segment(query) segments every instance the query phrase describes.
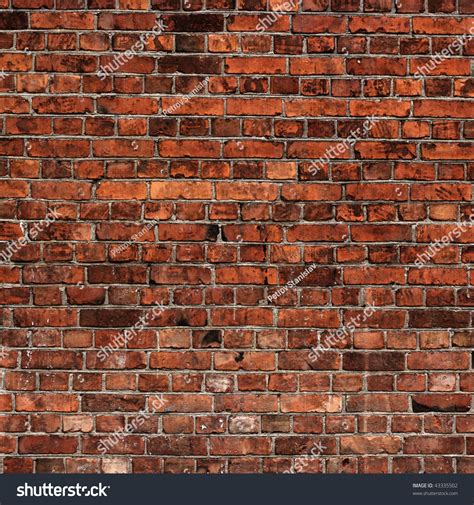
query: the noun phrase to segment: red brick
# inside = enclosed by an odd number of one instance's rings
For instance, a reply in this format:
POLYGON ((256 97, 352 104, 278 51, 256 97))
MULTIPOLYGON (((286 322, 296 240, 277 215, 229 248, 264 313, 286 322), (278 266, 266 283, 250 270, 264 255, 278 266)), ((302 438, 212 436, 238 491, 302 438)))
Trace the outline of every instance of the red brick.
POLYGON ((70 1, 0 0, 0 71, 0 131, 0 344, 4 347, 0 426, 4 472, 267 473, 302 470, 311 473, 472 473, 473 427, 469 416, 474 382, 472 370, 473 232, 469 224, 457 235, 453 231, 472 214, 474 82, 468 65, 474 46, 468 39, 419 79, 416 73, 471 29, 472 0, 458 0, 309 0, 282 12, 280 1, 244 0, 239 5, 213 0, 207 5, 137 0, 91 0, 88 11, 70 1), (153 414, 102 457, 99 443, 143 412, 153 414), (355 329, 314 360, 310 349, 352 323, 355 329), (126 342, 113 344, 119 336, 140 323, 158 301, 164 307, 126 342), (167 28, 152 40, 143 40, 160 15, 167 28), (422 266, 416 261, 436 240, 444 245, 422 266), (326 446, 322 457, 306 458, 317 439, 326 446), (54 222, 43 221, 52 209, 60 214, 54 222), (363 311, 370 303, 376 309, 363 321, 363 311), (101 360, 104 345, 118 348, 101 360), (101 79, 103 65, 110 65, 112 74, 101 79), (373 128, 363 132, 364 122, 374 117, 373 128))

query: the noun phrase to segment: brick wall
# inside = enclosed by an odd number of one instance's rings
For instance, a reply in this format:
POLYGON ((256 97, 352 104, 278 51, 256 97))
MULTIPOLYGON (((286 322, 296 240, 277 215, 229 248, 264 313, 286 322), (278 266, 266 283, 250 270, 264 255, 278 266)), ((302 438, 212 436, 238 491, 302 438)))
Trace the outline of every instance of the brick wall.
POLYGON ((472 361, 474 231, 470 223, 474 162, 474 79, 470 77, 474 40, 467 37, 474 22, 473 0, 307 0, 288 2, 257 0, 135 0, 0 0, 0 222, 1 336, 0 449, 4 472, 473 472, 472 361))

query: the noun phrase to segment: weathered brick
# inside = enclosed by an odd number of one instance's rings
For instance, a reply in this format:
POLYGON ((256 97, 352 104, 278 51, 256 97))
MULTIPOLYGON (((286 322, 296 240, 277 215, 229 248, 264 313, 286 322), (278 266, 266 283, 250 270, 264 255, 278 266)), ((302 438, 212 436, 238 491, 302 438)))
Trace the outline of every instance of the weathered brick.
POLYGON ((0 445, 4 473, 59 472, 235 473, 239 472, 472 473, 473 428, 471 419, 474 275, 469 268, 474 259, 472 215, 474 81, 469 75, 474 46, 467 38, 473 12, 470 0, 309 0, 283 9, 278 1, 244 0, 234 7, 226 0, 188 6, 175 1, 91 0, 86 11, 47 0, 0 0, 0 71, 0 156, 0 317, 4 392, 0 396, 0 445), (101 444, 116 430, 125 429, 143 411, 152 415, 102 455, 101 444), (310 453, 316 441, 324 445, 323 458, 310 453), (163 32, 145 39, 161 17, 163 32), (44 220, 52 209, 61 215, 52 222, 44 220), (313 352, 318 343, 325 343, 327 350, 313 352))

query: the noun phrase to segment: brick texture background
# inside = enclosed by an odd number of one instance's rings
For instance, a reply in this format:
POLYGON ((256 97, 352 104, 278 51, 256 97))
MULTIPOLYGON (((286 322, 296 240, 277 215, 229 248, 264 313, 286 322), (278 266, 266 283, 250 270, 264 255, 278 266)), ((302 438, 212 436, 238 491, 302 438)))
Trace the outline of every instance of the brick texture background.
POLYGON ((472 39, 420 81, 414 77, 417 68, 474 26, 474 1, 470 0, 303 0, 260 33, 256 25, 283 2, 275 0, 79 0, 0 0, 0 233, 1 247, 26 236, 26 244, 0 265, 1 340, 3 349, 0 401, 0 451, 4 472, 296 472, 298 457, 306 472, 472 472, 474 444, 471 402, 474 380, 472 367, 474 280, 471 227, 418 269, 415 258, 472 213, 474 80, 471 76, 472 39), (354 334, 314 362, 307 357, 321 329, 338 329, 371 303, 377 310, 354 334), (101 362, 97 350, 134 324, 159 300, 167 308, 123 348, 101 362), (134 45, 160 16, 167 27, 145 49, 102 81, 98 69, 134 45), (378 119, 370 132, 312 176, 309 165, 373 115, 378 119), (160 394, 166 405, 102 456, 98 444, 138 415, 160 394), (271 302, 267 297, 314 263, 317 267, 295 287, 271 302), (32 228, 52 209, 61 217, 34 237, 32 228), (167 115, 162 112, 198 87, 199 92, 167 115), (141 233, 140 237, 116 255, 110 251, 141 233), (305 459, 316 441, 325 450, 305 459), (155 219, 158 223, 143 234, 141 230, 155 219))

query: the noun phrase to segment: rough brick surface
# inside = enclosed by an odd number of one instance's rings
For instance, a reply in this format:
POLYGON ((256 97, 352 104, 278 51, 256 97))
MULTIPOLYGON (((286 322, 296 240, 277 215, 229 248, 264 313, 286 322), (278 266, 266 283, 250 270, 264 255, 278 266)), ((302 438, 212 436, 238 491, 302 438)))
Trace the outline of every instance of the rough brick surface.
POLYGON ((0 397, 0 456, 4 472, 394 472, 474 472, 474 418, 472 414, 474 321, 473 227, 458 228, 472 213, 474 166, 474 80, 471 76, 474 39, 466 40, 419 79, 415 73, 474 26, 473 0, 302 0, 290 3, 267 0, 0 0, 0 253, 1 386, 0 397), (309 354, 327 333, 347 326, 372 305, 375 311, 315 360, 309 354), (374 127, 342 148, 340 144, 372 117, 374 127), (127 345, 101 359, 101 351, 126 333, 127 345), (103 454, 101 443, 119 430, 123 436, 103 454), (165 27, 155 38, 139 39, 153 29, 159 16, 165 27), (418 265, 417 260, 436 240, 440 249, 418 265), (99 70, 108 65, 118 67, 102 80, 99 70), (43 220, 53 210, 59 215, 46 225, 43 220), (136 56, 124 57, 132 47, 138 48, 136 56), (145 324, 135 332, 130 331, 140 320, 145 324))

